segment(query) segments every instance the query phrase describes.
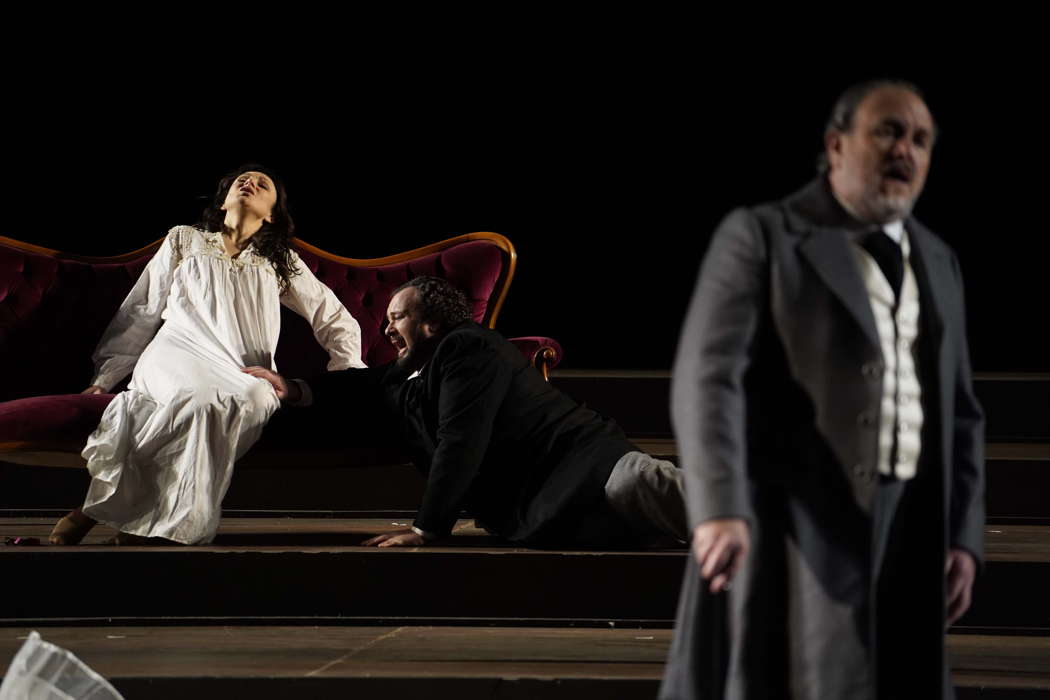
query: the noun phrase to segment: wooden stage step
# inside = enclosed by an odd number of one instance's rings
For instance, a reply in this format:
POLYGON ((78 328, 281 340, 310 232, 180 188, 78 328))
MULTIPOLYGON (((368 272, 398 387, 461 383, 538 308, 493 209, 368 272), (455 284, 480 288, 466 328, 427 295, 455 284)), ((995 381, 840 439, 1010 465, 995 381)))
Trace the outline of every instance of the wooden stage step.
MULTIPOLYGON (((349 618, 360 620, 487 620, 501 623, 531 619, 566 625, 606 623, 665 626, 673 619, 687 550, 611 551, 552 551, 511 547, 463 520, 447 543, 419 548, 368 548, 357 544, 375 533, 401 526, 409 520, 320 518, 226 518, 213 545, 192 547, 111 547, 98 544, 113 533, 99 526, 80 547, 0 546, 0 570, 18 573, 5 578, 5 594, 0 600, 0 624, 15 624, 18 620, 180 618, 184 619, 349 618), (77 580, 77 596, 70 596, 70 578, 77 580)), ((978 582, 973 608, 959 623, 963 629, 1050 629, 1050 526, 989 525, 987 529, 987 569, 978 582)), ((34 518, 0 518, 0 538, 18 535, 46 539, 53 522, 34 518)))
MULTIPOLYGON (((71 651, 112 682, 127 698, 229 698, 235 694, 262 700, 273 698, 381 697, 387 700, 403 698, 520 699, 654 698, 662 674, 673 631, 665 629, 597 629, 403 626, 89 626, 41 628, 43 638, 71 651)), ((1050 693, 1050 637, 950 635, 947 643, 960 698, 1047 697, 1050 693)), ((4 668, 31 628, 0 628, 0 668, 4 668)))
MULTIPOLYGON (((604 414, 615 418, 631 436, 667 437, 672 434, 670 418, 670 393, 671 373, 667 371, 633 370, 602 370, 555 370, 550 382, 577 400, 604 414)), ((1050 373, 1009 373, 979 372, 974 375, 974 389, 987 417, 986 432, 988 440, 996 442, 1050 441, 1050 373)))
MULTIPOLYGON (((404 511, 416 509, 421 501, 425 482, 413 467, 404 464, 380 467, 336 469, 329 468, 237 469, 224 504, 224 511, 297 510, 334 511, 404 511)), ((1044 496, 1050 492, 1050 443, 990 443, 986 447, 988 517, 1030 522, 1043 520, 1050 524, 1050 500, 1044 496)), ((0 462, 0 515, 12 515, 41 510, 62 514, 82 500, 88 484, 88 476, 85 469, 26 466, 0 462)), ((677 462, 677 451, 674 440, 669 438, 634 438, 639 448, 657 457, 677 462)))
MULTIPOLYGON (((686 550, 615 551, 549 551, 511 547, 462 520, 447 545, 418 548, 380 548, 356 546, 371 535, 410 524, 411 520, 310 518, 225 518, 215 543, 209 546, 115 547, 98 544, 113 532, 101 526, 77 547, 27 546, 0 547, 0 571, 21 573, 5 581, 5 595, 0 598, 0 620, 74 618, 336 617, 378 619, 479 618, 489 620, 534 618, 564 621, 597 620, 667 621, 672 619, 686 550), (68 596, 70 575, 76 577, 78 596, 68 596), (130 582, 119 594, 113 588, 113 581, 130 582), (87 571, 104 572, 102 576, 84 576, 87 571)), ((16 535, 46 539, 52 522, 33 518, 0 519, 0 538, 16 535)))

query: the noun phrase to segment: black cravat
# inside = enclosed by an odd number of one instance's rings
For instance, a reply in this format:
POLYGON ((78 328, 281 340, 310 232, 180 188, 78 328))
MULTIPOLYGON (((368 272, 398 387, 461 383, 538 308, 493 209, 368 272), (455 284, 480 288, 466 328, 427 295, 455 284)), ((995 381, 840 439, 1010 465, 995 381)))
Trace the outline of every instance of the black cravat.
POLYGON ((903 258, 900 246, 887 235, 882 229, 866 234, 861 244, 870 255, 874 258, 893 290, 895 298, 899 299, 903 276, 903 258))

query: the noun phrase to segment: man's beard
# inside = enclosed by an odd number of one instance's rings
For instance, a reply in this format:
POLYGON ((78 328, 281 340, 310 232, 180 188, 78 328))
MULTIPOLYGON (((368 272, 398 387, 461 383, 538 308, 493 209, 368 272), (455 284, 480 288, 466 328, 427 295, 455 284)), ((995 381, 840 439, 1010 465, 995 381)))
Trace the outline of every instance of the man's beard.
POLYGON ((914 205, 915 198, 905 195, 891 196, 876 192, 866 198, 865 205, 866 213, 865 219, 874 224, 884 224, 894 221, 906 219, 910 215, 914 205))
POLYGON ((410 371, 414 371, 423 367, 433 354, 439 340, 437 337, 424 338, 423 336, 415 339, 412 346, 407 349, 405 353, 396 359, 396 363, 399 368, 410 371))

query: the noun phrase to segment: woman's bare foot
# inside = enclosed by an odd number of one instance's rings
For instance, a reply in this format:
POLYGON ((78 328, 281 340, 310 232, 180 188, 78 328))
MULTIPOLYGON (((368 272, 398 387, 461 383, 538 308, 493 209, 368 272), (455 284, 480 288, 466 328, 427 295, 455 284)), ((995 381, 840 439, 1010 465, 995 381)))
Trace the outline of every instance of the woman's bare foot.
POLYGON ((79 543, 83 538, 95 525, 96 521, 84 514, 81 509, 77 508, 69 513, 58 521, 49 536, 49 542, 53 545, 74 545, 79 543))

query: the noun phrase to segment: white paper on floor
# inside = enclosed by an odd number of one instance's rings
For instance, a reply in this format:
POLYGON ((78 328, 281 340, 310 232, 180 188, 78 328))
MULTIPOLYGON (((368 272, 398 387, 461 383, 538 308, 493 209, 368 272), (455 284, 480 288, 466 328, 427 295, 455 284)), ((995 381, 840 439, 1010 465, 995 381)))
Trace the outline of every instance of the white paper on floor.
POLYGON ((85 664, 69 651, 43 640, 37 632, 33 631, 14 657, 0 687, 0 700, 124 700, 108 681, 85 664))

